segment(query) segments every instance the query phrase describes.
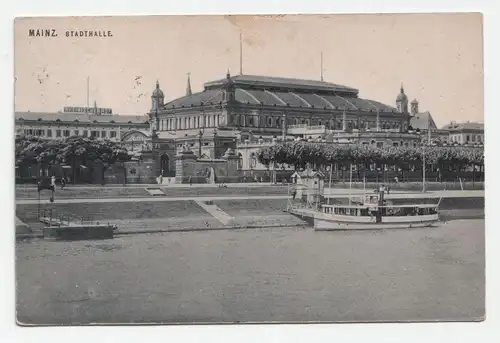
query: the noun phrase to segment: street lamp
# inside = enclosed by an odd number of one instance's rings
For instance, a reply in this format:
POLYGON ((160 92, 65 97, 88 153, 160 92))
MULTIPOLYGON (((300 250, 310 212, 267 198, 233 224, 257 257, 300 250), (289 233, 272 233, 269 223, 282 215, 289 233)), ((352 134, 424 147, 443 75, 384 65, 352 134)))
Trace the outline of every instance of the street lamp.
POLYGON ((218 132, 216 127, 213 131, 213 146, 214 146, 213 157, 215 160, 216 156, 216 139, 218 132))
POLYGON ((199 151, 198 158, 201 158, 202 150, 202 143, 203 131, 201 130, 200 129, 198 134, 199 142, 199 151))

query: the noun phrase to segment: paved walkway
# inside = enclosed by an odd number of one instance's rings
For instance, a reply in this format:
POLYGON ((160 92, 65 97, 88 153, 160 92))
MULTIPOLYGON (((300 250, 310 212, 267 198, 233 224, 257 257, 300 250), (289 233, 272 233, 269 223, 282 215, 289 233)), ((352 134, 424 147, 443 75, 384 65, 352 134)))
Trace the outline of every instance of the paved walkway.
MULTIPOLYGON (((228 200, 245 200, 268 199, 287 199, 289 195, 259 195, 227 196, 215 196, 175 197, 138 197, 130 198, 126 197, 116 198, 82 198, 64 199, 59 203, 104 203, 127 202, 133 202, 188 201, 228 200)), ((388 199, 397 199, 395 198, 412 199, 434 197, 453 198, 476 197, 484 197, 484 191, 435 191, 437 192, 419 193, 392 193, 387 196, 388 199)), ((329 195, 342 196, 357 195, 364 194, 363 190, 351 191, 339 189, 332 189, 329 195)), ((38 199, 18 199, 15 204, 22 205, 38 204, 38 199)), ((40 200, 41 204, 49 203, 49 200, 40 200)))
MULTIPOLYGON (((59 202, 62 203, 105 203, 128 202, 163 202, 192 201, 224 200, 269 199, 285 199, 289 197, 285 195, 269 195, 271 196, 260 195, 256 196, 248 195, 242 196, 207 196, 185 197, 142 197, 128 198, 124 197, 118 198, 82 198, 64 199, 59 202)), ((38 199, 20 199, 16 200, 16 204, 23 205, 38 204, 38 199)), ((49 200, 41 200, 40 203, 50 203, 49 200)), ((57 198, 55 202, 57 204, 57 198)))
MULTIPOLYGON (((70 185, 65 187, 66 190, 85 189, 92 189, 115 188, 160 188, 204 188, 219 188, 220 184, 195 184, 191 185, 187 184, 118 184, 96 185, 88 185, 84 184, 82 185, 70 185)), ((287 187, 287 185, 266 183, 229 183, 223 185, 229 188, 248 188, 271 187, 287 187)), ((23 190, 37 190, 37 187, 31 184, 25 185, 16 185, 16 189, 23 190)))

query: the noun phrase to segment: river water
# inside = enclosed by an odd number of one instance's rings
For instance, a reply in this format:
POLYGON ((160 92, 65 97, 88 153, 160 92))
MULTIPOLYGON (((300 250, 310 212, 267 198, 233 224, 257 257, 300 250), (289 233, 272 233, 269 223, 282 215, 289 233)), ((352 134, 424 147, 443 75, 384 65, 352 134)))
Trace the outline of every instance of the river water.
POLYGON ((66 324, 154 322, 171 323, 355 321, 396 321, 477 320, 485 314, 485 283, 484 220, 457 220, 432 228, 385 231, 314 232, 311 228, 287 228, 252 230, 181 232, 161 234, 125 236, 103 241, 56 242, 39 240, 16 243, 17 317, 22 324, 66 324))

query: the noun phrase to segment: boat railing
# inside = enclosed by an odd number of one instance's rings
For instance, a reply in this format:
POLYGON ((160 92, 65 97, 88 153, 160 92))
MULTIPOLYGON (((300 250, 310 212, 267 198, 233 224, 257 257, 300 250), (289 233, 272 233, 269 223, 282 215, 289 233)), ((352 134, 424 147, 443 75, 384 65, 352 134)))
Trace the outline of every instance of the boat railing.
POLYGON ((437 214, 439 204, 419 204, 391 205, 364 204, 360 205, 333 205, 323 204, 321 207, 321 212, 327 214, 358 216, 371 216, 373 211, 382 211, 382 216, 419 216, 433 214, 437 214))

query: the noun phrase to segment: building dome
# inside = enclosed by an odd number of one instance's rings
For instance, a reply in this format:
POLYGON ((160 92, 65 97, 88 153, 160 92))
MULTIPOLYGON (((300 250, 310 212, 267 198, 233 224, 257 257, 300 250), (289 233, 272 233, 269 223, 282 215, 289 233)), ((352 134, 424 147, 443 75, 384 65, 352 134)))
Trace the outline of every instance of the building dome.
POLYGON ((159 82, 157 80, 156 82, 156 87, 152 94, 152 97, 155 98, 164 98, 164 94, 162 90, 161 90, 159 86, 159 82))
POLYGON ((406 102, 408 99, 407 95, 404 92, 404 88, 402 83, 401 86, 400 92, 397 97, 396 100, 396 102, 406 102))
POLYGON ((411 103, 412 104, 418 104, 418 101, 415 99, 413 99, 411 103))
POLYGON ((406 93, 405 95, 402 89, 402 92, 398 94, 397 99, 396 97, 396 101, 407 101, 408 99, 406 93))

